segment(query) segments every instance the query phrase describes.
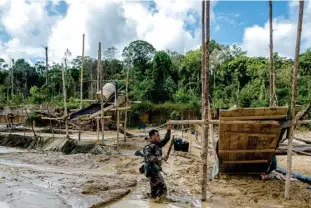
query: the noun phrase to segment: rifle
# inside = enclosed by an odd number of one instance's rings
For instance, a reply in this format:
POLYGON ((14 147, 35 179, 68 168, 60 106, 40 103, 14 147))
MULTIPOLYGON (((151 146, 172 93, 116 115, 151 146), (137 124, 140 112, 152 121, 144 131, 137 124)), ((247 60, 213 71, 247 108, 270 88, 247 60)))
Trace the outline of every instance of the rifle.
MULTIPOLYGON (((137 156, 145 157, 145 154, 138 150, 135 152, 136 157, 137 156)), ((167 175, 162 169, 162 168, 155 164, 153 164, 154 166, 157 170, 162 172, 166 175, 167 175)))

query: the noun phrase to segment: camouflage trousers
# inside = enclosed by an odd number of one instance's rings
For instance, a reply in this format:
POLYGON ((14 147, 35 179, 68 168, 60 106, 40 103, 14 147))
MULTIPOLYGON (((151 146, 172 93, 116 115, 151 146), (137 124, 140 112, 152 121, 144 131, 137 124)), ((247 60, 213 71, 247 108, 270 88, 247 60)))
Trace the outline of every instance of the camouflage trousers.
POLYGON ((150 183, 151 192, 151 196, 152 198, 161 197, 165 197, 167 193, 167 189, 166 185, 164 181, 164 179, 160 172, 159 171, 153 175, 152 176, 148 178, 150 183))

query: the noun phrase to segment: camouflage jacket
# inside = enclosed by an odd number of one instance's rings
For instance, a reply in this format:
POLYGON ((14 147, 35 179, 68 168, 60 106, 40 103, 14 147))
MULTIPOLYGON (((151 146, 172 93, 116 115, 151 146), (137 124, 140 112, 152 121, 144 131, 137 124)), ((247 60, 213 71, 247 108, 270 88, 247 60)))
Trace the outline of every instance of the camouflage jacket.
POLYGON ((164 147, 168 142, 170 140, 171 130, 167 130, 167 132, 164 138, 159 143, 155 143, 151 142, 147 145, 145 146, 143 151, 145 155, 145 162, 149 164, 153 163, 159 166, 161 166, 163 157, 162 156, 162 147, 164 147))

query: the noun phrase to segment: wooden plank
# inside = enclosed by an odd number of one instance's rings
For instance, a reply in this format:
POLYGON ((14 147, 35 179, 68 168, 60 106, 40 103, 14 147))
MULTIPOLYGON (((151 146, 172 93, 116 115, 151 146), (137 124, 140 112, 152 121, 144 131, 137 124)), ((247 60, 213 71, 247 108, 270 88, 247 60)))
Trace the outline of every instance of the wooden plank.
POLYGON ((268 160, 243 160, 239 161, 237 160, 235 161, 223 161, 224 164, 238 164, 253 163, 268 163, 268 160))
POLYGON ((220 155, 222 153, 274 153, 275 151, 275 149, 243 149, 239 150, 219 150, 220 155))
POLYGON ((269 116, 276 115, 287 115, 288 109, 288 107, 278 107, 276 108, 241 108, 230 110, 220 110, 219 113, 220 117, 235 117, 254 116, 262 116, 271 115, 269 116))
POLYGON ((277 136, 277 134, 273 133, 252 133, 248 132, 236 131, 227 131, 226 130, 225 135, 230 134, 242 134, 252 136, 257 136, 268 137, 273 138, 277 136))
POLYGON ((252 124, 266 125, 270 124, 271 125, 275 125, 279 126, 280 125, 278 121, 268 120, 257 121, 255 120, 247 120, 235 121, 231 121, 227 120, 229 121, 213 120, 208 120, 210 121, 205 121, 209 124, 228 124, 226 125, 233 124, 245 124, 254 125, 252 124))
POLYGON ((257 116, 248 116, 232 117, 220 117, 221 120, 251 120, 268 119, 279 119, 286 118, 287 116, 287 114, 282 114, 284 115, 273 115, 257 116))
POLYGON ((311 124, 311 120, 298 120, 297 123, 300 124, 311 124))
MULTIPOLYGON (((99 111, 89 116, 90 120, 92 118, 94 118, 100 115, 101 114, 101 110, 99 110, 99 111)), ((107 111, 113 108, 115 106, 111 105, 103 109, 103 111, 107 111)))
POLYGON ((169 123, 175 125, 190 124, 194 125, 197 124, 202 124, 204 123, 203 120, 169 120, 168 124, 169 123))

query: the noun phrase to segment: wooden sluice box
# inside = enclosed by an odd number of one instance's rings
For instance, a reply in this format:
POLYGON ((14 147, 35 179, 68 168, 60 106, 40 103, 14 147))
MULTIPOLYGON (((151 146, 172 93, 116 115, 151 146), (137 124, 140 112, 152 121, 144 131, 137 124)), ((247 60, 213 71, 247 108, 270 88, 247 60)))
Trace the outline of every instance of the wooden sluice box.
POLYGON ((220 110, 219 119, 221 121, 245 121, 245 123, 241 122, 238 124, 227 124, 221 123, 219 130, 219 138, 217 146, 217 149, 219 161, 219 169, 221 173, 236 174, 258 174, 265 173, 269 168, 272 157, 275 153, 285 129, 289 127, 287 117, 288 107, 278 107, 276 108, 242 108, 231 110, 220 110))

